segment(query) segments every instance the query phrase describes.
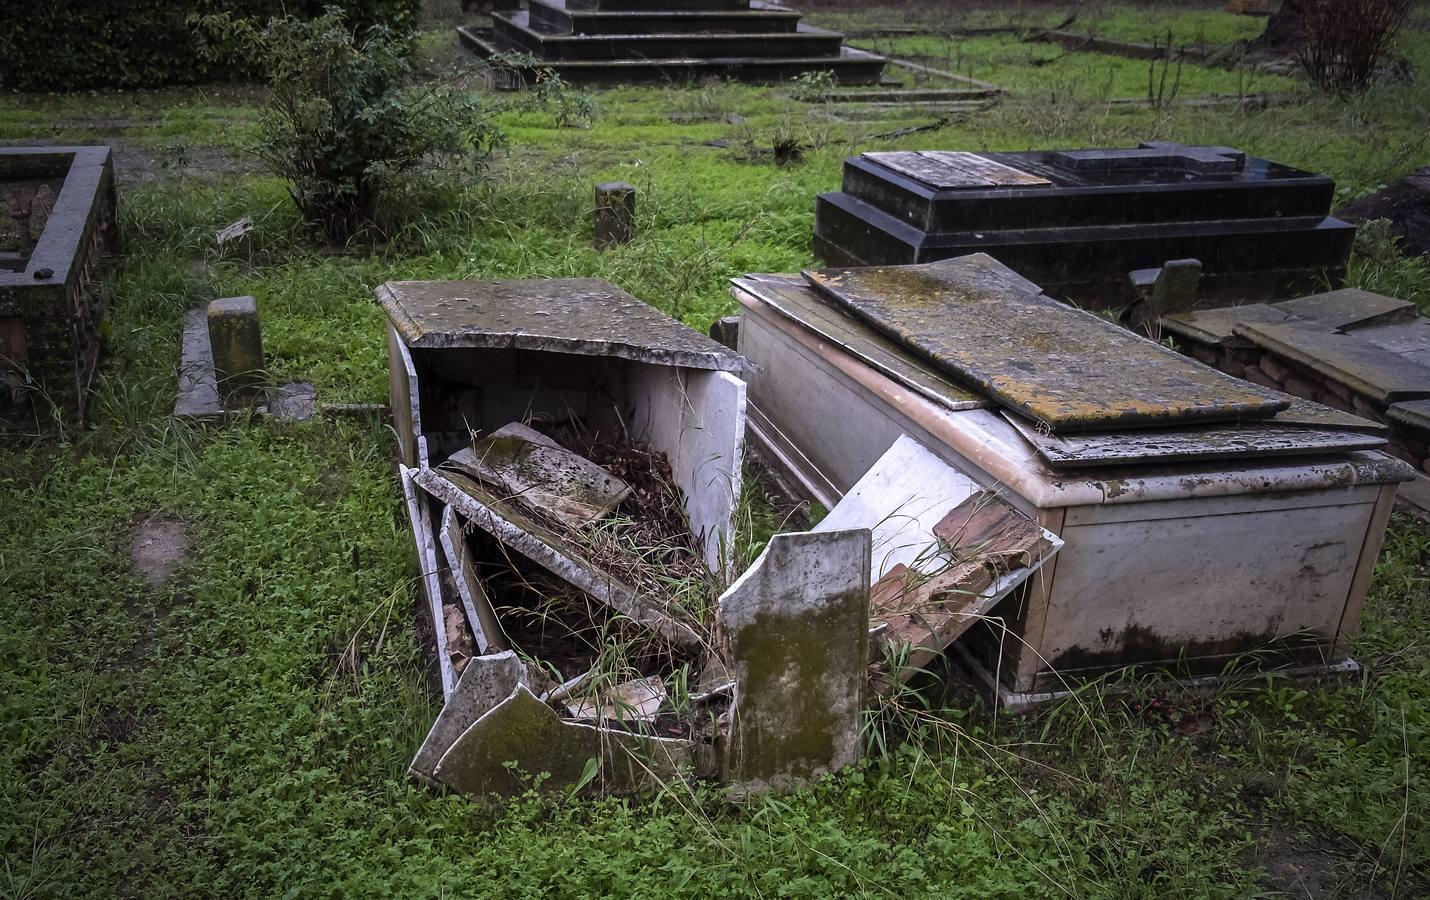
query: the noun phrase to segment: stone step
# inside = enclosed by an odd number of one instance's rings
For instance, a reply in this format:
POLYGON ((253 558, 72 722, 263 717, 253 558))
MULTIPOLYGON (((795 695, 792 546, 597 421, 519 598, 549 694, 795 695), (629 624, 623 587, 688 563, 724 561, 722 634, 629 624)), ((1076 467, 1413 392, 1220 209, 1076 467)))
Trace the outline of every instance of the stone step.
MULTIPOLYGON (((808 71, 830 71, 840 84, 876 84, 882 76, 885 59, 872 53, 845 47, 833 56, 753 57, 739 53, 743 48, 734 47, 730 57, 691 58, 687 56, 593 60, 553 60, 538 62, 539 68, 551 69, 571 84, 606 85, 693 80, 709 77, 728 78, 755 83, 780 83, 808 71)), ((478 56, 487 57, 516 49, 493 35, 471 27, 459 27, 458 36, 464 47, 478 56)), ((520 73, 528 82, 534 79, 535 69, 520 73)))
POLYGON ((663 33, 604 35, 569 35, 547 34, 532 28, 528 11, 493 13, 494 35, 498 46, 504 49, 529 52, 546 62, 634 59, 645 60, 656 59, 805 58, 838 57, 842 44, 842 34, 800 24, 797 32, 745 34, 663 33))
POLYGON ((574 10, 611 12, 662 11, 668 10, 685 11, 739 10, 748 8, 752 5, 751 0, 567 0, 568 6, 574 10))
POLYGON ((668 8, 630 11, 586 10, 573 5, 573 0, 529 0, 528 6, 530 27, 545 34, 570 35, 625 35, 648 34, 733 33, 748 34, 795 33, 801 16, 799 12, 772 4, 756 2, 748 8, 729 8, 692 10, 668 8))
POLYGON ((1353 334, 1330 334, 1314 329, 1258 323, 1243 323, 1236 326, 1235 333, 1260 347, 1309 370, 1345 385, 1355 392, 1383 404, 1430 398, 1430 368, 1353 334))

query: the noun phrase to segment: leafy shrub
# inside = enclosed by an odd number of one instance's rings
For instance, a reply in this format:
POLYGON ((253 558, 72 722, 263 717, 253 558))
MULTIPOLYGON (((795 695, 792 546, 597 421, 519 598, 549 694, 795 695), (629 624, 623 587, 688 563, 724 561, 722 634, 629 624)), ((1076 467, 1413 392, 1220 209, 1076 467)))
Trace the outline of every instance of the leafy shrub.
POLYGON ((1297 58, 1313 83, 1326 90, 1351 91, 1365 89, 1375 77, 1377 70, 1393 45, 1399 30, 1406 20, 1412 0, 1305 0, 1302 36, 1297 51, 1297 58))
POLYGON ((792 80, 790 96, 797 101, 814 103, 827 101, 833 94, 836 86, 835 76, 829 70, 812 70, 801 73, 792 80))
POLYGON ((398 31, 415 28, 422 0, 122 0, 6 0, 4 28, 0 28, 0 88, 11 90, 75 90, 99 87, 139 87, 251 77, 253 73, 227 48, 206 47, 202 36, 194 32, 191 22, 194 17, 221 12, 239 18, 265 19, 273 15, 289 14, 304 18, 321 15, 328 4, 342 7, 355 28, 381 23, 398 31))
POLYGON ((1400 298, 1416 304, 1423 314, 1430 315, 1430 260, 1425 257, 1406 257, 1401 251, 1398 238, 1391 231, 1392 222, 1387 219, 1376 219, 1362 223, 1358 228, 1348 274, 1348 282, 1355 287, 1400 298))
POLYGON ((200 23, 224 45, 234 44, 255 69, 265 74, 272 94, 261 116, 263 133, 255 152, 286 184, 303 217, 329 240, 341 244, 374 225, 381 196, 399 178, 466 162, 476 171, 506 136, 492 120, 512 109, 553 107, 562 125, 594 117, 592 101, 572 99, 564 84, 550 72, 539 72, 538 88, 496 100, 463 88, 456 79, 416 81, 412 38, 379 24, 355 29, 335 7, 319 18, 276 17, 262 25, 225 15, 206 16, 200 23))

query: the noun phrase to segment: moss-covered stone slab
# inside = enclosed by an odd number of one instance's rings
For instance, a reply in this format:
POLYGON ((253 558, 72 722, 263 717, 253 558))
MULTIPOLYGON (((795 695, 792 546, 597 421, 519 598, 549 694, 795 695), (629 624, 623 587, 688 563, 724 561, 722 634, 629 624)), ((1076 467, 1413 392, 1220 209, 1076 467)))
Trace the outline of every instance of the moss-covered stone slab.
POLYGON ((693 767, 693 745, 689 740, 653 737, 562 720, 552 708, 539 700, 525 685, 518 685, 512 694, 473 723, 442 757, 435 770, 434 779, 457 791, 476 797, 518 795, 533 787, 542 792, 565 792, 579 785, 588 792, 627 793, 658 787, 693 767))
POLYGON ((413 349, 508 348, 611 357, 661 365, 734 372, 748 372, 748 364, 739 355, 604 280, 595 278, 561 279, 539 278, 489 281, 402 281, 385 283, 375 293, 405 344, 413 349))
POLYGON ((1430 397, 1430 368, 1398 355, 1353 334, 1332 334, 1286 325, 1268 325, 1244 323, 1237 326, 1236 333, 1263 348, 1321 375, 1344 384, 1353 391, 1382 404, 1430 397))
POLYGON ((1098 317, 1021 286, 1018 275, 983 253, 923 265, 833 269, 805 272, 805 277, 838 304, 1000 402, 1057 432, 1063 432, 1266 418, 1286 407, 1286 402, 1265 389, 1219 372, 1098 317))
POLYGON ((1388 415, 1391 420, 1430 434, 1430 400, 1418 400, 1396 403, 1389 407, 1388 415))
POLYGON ((1332 331, 1354 329, 1373 325, 1408 321, 1416 317, 1416 309, 1413 304, 1403 300, 1362 290, 1348 288, 1299 297, 1273 304, 1274 308, 1286 313, 1292 318, 1317 323, 1332 331))
POLYGON ((748 793, 792 789, 807 780, 853 763, 862 755, 861 720, 867 676, 871 535, 867 528, 825 533, 810 532, 777 534, 757 561, 720 599, 719 614, 735 684, 726 772, 731 784, 748 793))
POLYGON ((790 275, 748 275, 732 280, 736 287, 766 303, 782 315, 906 387, 952 410, 986 407, 990 401, 969 388, 951 379, 927 360, 922 359, 860 321, 823 301, 819 294, 799 277, 790 275))
POLYGON ((475 657, 469 661, 409 767, 409 774, 431 780, 442 757, 477 720, 511 696, 518 686, 526 682, 526 669, 516 653, 509 651, 503 653, 475 657))
POLYGON ((632 491, 629 484, 550 438, 523 424, 514 422, 502 427, 449 457, 444 465, 456 468, 476 478, 529 509, 578 529, 611 513, 632 491))

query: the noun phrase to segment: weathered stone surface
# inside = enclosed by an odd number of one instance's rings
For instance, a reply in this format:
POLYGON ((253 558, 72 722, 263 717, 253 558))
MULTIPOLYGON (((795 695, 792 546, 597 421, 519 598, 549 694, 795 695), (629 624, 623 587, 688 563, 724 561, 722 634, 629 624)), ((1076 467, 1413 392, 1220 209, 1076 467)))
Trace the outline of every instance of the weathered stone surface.
POLYGON ((1388 412, 1389 418, 1393 421, 1430 434, 1430 400, 1419 400, 1402 402, 1391 405, 1388 412))
POLYGON ((594 243, 597 250, 606 250, 631 242, 635 237, 636 189, 633 185, 623 182, 609 182, 596 185, 595 190, 594 243))
POLYGON ((220 395, 226 400, 256 393, 265 381, 265 365, 256 300, 251 296, 216 299, 209 304, 207 315, 209 336, 220 395))
POLYGON ((269 413, 277 419, 291 421, 306 421, 314 416, 317 410, 317 392, 315 386, 306 382, 284 384, 271 394, 268 401, 269 413))
POLYGON ((573 586, 682 647, 697 649, 704 643, 700 635, 689 623, 661 606, 663 598, 643 596, 608 572, 597 567, 579 547, 529 518, 512 504, 503 502, 475 481, 456 471, 415 470, 411 474, 413 481, 429 493, 453 507, 471 523, 573 586))
POLYGON ((431 779, 442 757, 466 730, 480 718, 512 695, 519 685, 526 684, 526 670, 516 653, 509 651, 493 655, 478 656, 469 661, 409 767, 409 773, 431 779))
POLYGON ((601 279, 541 279, 494 281, 431 281, 387 282, 375 292, 406 346, 419 349, 466 348, 509 348, 612 357, 650 363, 735 372, 748 371, 748 363, 737 354, 601 279))
POLYGON ((875 661, 885 661, 898 666, 894 676, 905 682, 930 663, 977 621, 976 615, 983 610, 982 596, 994 584, 994 573, 979 561, 952 564, 933 574, 923 574, 899 564, 870 588, 870 621, 888 626, 878 634, 879 652, 875 661))
POLYGON ((1147 297, 1134 311, 1134 317, 1137 324, 1149 334, 1156 335, 1159 321, 1162 317, 1192 309, 1197 303, 1202 272, 1202 263, 1195 259, 1178 259, 1169 261, 1158 269, 1147 297))
POLYGON ((509 645, 490 599, 479 578, 457 514, 451 506, 446 506, 443 511, 439 535, 444 555, 447 560, 479 654, 491 653, 507 649, 509 645))
POLYGON ((458 469, 493 487, 505 499, 511 499, 543 515, 577 528, 608 515, 631 493, 630 485, 548 437, 523 424, 514 422, 500 428, 450 457, 444 465, 458 469))
POLYGON ((682 740, 651 737, 564 721, 524 685, 519 685, 511 695, 472 724, 441 758, 434 773, 436 780, 462 793, 480 797, 486 795, 513 796, 527 791, 541 774, 549 775, 538 784, 542 792, 566 791, 581 783, 590 760, 598 761, 598 775, 586 786, 586 790, 624 793, 657 787, 692 766, 692 743, 682 740))
POLYGON ((222 415, 223 405, 219 395, 210 342, 206 311, 202 309, 194 309, 184 314, 178 378, 178 392, 173 414, 177 417, 206 418, 222 415))
POLYGON ((1430 319, 1418 318, 1406 322, 1380 325, 1356 329, 1353 333, 1356 337, 1381 347, 1397 355, 1426 367, 1430 367, 1430 319))
POLYGON ((1018 284, 1023 280, 987 255, 974 255, 922 265, 806 271, 805 278, 856 315, 1007 405, 1058 432, 1267 417, 1286 407, 1284 401, 1084 311, 1069 307, 1018 284))
POLYGON ((726 770, 733 784, 749 792, 791 789, 805 780, 850 765, 861 756, 860 730, 868 651, 871 532, 860 530, 777 534, 757 561, 720 599, 720 623, 729 648, 728 657, 736 681, 726 770))
POLYGON ((1415 306, 1406 301, 1362 290, 1347 288, 1290 299, 1273 304, 1275 308, 1287 313, 1295 319, 1309 321, 1331 331, 1356 329, 1375 325, 1408 321, 1415 317, 1415 306))
POLYGON ((751 275, 733 280, 735 285, 766 303, 781 314, 906 387, 953 410, 987 407, 988 400, 947 377, 932 364, 827 303, 801 278, 795 276, 751 275))
MULTIPOLYGON (((1383 434, 1387 431, 1384 425, 1343 411, 1320 402, 1307 399, 1303 396, 1290 396, 1290 407, 1272 418, 1271 424, 1287 426, 1307 426, 1316 429, 1359 431, 1374 434, 1383 434)), ((1288 381, 1295 382, 1294 377, 1288 381)))
POLYGON ((1356 392, 1383 403, 1430 397, 1430 368, 1396 355, 1354 334, 1332 334, 1285 325, 1267 325, 1244 323, 1236 327, 1237 334, 1310 370, 1342 382, 1356 392))
POLYGON ((893 151, 889 152, 865 152, 864 158, 935 188, 943 189, 1006 186, 1047 186, 1052 184, 1049 180, 971 152, 937 151, 893 151))
POLYGON ((1277 420, 1250 422, 1237 426, 1213 425, 1139 429, 1113 433, 1099 432, 1057 436, 1047 433, 1021 417, 1005 411, 1005 416, 1049 464, 1057 469, 1151 463, 1337 453, 1385 446, 1384 435, 1334 427, 1320 428, 1277 424, 1277 420))
POLYGON ((159 587, 170 580, 188 556, 191 545, 187 525, 181 520, 159 514, 155 514, 135 523, 130 552, 132 566, 150 587, 159 587))

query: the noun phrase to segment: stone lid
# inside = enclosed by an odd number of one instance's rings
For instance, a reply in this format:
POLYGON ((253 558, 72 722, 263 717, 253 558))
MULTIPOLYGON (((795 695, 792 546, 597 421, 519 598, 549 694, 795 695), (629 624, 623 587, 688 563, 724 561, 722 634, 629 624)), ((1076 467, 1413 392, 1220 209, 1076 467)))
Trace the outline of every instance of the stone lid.
POLYGON ((1430 432, 1430 399, 1396 403, 1390 406, 1388 412, 1389 418, 1394 421, 1425 432, 1430 432))
POLYGON ((1226 345, 1233 342, 1235 328, 1238 323, 1255 322, 1278 324, 1286 322, 1291 318, 1290 314, 1271 305, 1257 303, 1238 306, 1196 310, 1163 317, 1160 321, 1161 328, 1176 335, 1199 343, 1213 345, 1226 345))
POLYGON ((981 253, 923 265, 835 269, 804 272, 806 278, 834 302, 996 400, 1056 432, 1123 429, 1167 424, 1223 421, 1270 416, 1288 406, 1279 394, 1220 372, 1093 315, 1048 298, 1006 266, 981 253))
POLYGON ((1430 398, 1430 369, 1352 334, 1339 334, 1288 325, 1244 323, 1236 326, 1236 334, 1307 369, 1338 381, 1360 394, 1383 403, 1430 398))
POLYGON ((753 369, 743 357, 625 292, 602 278, 538 278, 488 281, 390 281, 377 289, 376 296, 405 345, 414 349, 507 348, 620 358, 650 364, 746 373, 753 369))
POLYGON ((1341 289, 1296 298, 1275 303, 1274 307, 1296 318, 1310 320, 1330 330, 1344 330, 1394 322, 1404 322, 1416 317, 1415 305, 1404 300, 1357 289, 1341 289))

